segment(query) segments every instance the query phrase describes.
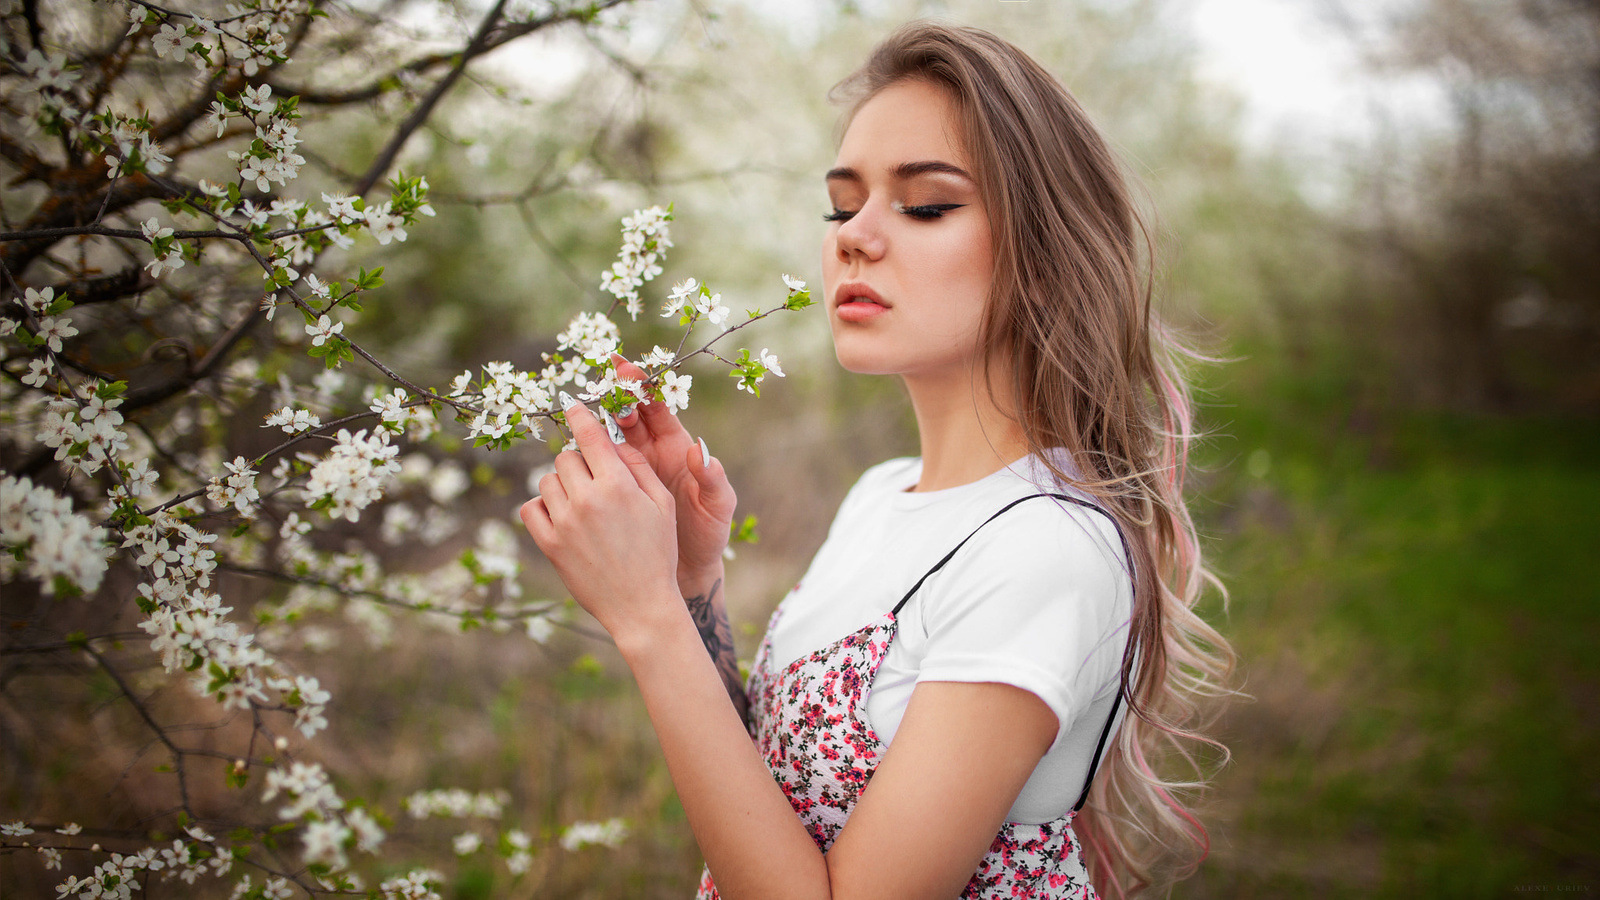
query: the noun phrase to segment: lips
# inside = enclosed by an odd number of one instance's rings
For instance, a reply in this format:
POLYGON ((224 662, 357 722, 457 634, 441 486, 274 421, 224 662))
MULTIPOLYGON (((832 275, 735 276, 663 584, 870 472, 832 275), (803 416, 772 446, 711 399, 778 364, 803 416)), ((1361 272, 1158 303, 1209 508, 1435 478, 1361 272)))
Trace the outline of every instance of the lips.
POLYGON ((835 315, 840 321, 850 323, 863 323, 886 313, 890 307, 878 294, 865 284, 859 283, 847 283, 840 286, 836 293, 835 315))
POLYGON ((835 305, 841 307, 851 304, 873 304, 886 309, 890 307, 878 293, 864 283, 854 282, 848 282, 841 285, 836 292, 837 301, 835 305))

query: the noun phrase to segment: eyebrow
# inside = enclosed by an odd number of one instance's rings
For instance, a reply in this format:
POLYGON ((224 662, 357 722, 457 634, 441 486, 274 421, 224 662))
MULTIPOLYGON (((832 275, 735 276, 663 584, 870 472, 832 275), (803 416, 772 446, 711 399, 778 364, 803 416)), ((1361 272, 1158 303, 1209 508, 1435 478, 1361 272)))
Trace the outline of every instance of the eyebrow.
MULTIPOLYGON (((971 175, 959 167, 943 161, 929 160, 928 161, 906 162, 898 164, 889 171, 894 179, 903 180, 926 174, 945 174, 958 176, 975 183, 971 175)), ((852 181, 859 182, 864 180, 858 170, 848 167, 838 167, 828 171, 825 177, 825 181, 852 181)))

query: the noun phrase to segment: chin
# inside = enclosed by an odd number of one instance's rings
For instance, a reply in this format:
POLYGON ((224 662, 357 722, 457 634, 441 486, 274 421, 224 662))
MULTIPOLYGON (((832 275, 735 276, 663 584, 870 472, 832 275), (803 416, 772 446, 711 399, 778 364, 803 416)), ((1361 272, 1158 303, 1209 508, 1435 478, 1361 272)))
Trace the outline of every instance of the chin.
POLYGON ((847 339, 841 343, 836 334, 834 344, 836 360, 842 368, 852 373, 862 375, 887 375, 898 374, 899 370, 881 349, 868 346, 859 341, 847 339))

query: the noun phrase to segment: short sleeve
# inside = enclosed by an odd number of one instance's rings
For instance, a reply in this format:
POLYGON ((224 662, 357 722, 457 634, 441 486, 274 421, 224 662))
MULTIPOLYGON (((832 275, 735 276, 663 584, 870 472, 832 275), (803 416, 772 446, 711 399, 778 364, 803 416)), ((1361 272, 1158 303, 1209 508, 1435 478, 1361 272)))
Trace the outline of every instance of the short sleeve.
POLYGON ((996 682, 1014 685, 1040 697, 1058 718, 1057 743, 1085 708, 1117 679, 1131 604, 1131 586, 1115 526, 1102 512, 1044 498, 1022 504, 980 529, 939 572, 929 578, 902 616, 901 635, 922 646, 906 648, 921 657, 916 681, 996 682))

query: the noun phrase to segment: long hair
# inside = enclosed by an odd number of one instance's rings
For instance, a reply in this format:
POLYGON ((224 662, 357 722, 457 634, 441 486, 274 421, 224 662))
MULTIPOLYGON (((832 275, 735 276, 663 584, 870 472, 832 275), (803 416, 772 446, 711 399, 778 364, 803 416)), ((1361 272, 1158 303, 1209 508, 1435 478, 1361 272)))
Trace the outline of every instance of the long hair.
MULTIPOLYGON (((1195 357, 1162 324, 1152 309, 1154 246, 1114 154, 1076 101, 1057 79, 1012 44, 981 30, 923 21, 905 25, 880 43, 864 65, 834 88, 833 99, 850 104, 848 117, 884 88, 907 79, 923 80, 947 91, 959 112, 962 144, 987 207, 996 267, 979 338, 988 358, 1009 361, 1008 392, 1027 444, 1059 479, 1093 495, 1116 518, 1130 549, 1134 602, 1121 678, 1128 715, 1073 826, 1084 842, 1092 880, 1101 889, 1125 897, 1191 874, 1210 848, 1207 834, 1185 803, 1205 782, 1207 768, 1196 752, 1208 748, 1226 758, 1226 748, 1203 734, 1209 698, 1226 694, 1234 656, 1226 640, 1193 611, 1206 584, 1220 585, 1202 565, 1198 540, 1183 495, 1188 449, 1194 437, 1191 397, 1181 364, 1195 357), (1052 461, 1051 448, 1067 448, 1077 472, 1063 472, 1052 461)), ((995 370, 985 367, 985 381, 993 393, 995 370)))

